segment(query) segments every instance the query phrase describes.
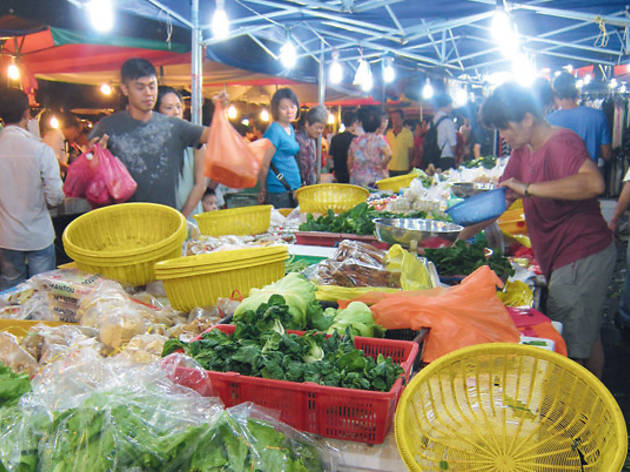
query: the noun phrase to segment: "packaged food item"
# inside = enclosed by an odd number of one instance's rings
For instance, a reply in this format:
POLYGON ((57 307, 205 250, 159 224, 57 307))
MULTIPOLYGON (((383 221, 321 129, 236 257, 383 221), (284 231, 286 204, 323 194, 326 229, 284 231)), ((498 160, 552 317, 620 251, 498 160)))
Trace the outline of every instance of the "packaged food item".
POLYGON ((104 280, 100 275, 90 274, 74 269, 60 269, 36 275, 31 280, 34 286, 37 290, 49 292, 53 295, 64 297, 78 301, 83 297, 89 294, 94 290, 100 287, 104 280))
POLYGON ((20 346, 17 338, 12 334, 5 332, 0 332, 0 362, 14 371, 20 373, 26 373, 30 376, 34 375, 37 371, 38 365, 37 361, 30 353, 20 346))

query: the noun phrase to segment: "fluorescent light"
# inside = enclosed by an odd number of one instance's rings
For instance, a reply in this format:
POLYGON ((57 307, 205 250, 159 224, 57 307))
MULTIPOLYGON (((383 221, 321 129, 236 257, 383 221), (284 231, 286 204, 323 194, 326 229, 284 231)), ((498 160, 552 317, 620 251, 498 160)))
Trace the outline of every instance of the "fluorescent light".
POLYGON ((340 63, 338 61, 338 53, 334 52, 333 55, 333 59, 330 66, 329 73, 329 79, 332 84, 338 84, 342 81, 343 77, 343 70, 340 63))
POLYGON ((238 112, 235 106, 234 105, 230 105, 228 108, 227 113, 228 118, 232 120, 236 119, 237 115, 238 117, 238 112))
POLYGON ((287 41, 282 47, 280 51, 280 60, 283 65, 286 69, 292 69, 295 65, 297 61, 297 55, 295 47, 291 41, 291 40, 287 39, 287 41))
POLYGON ((106 83, 102 83, 100 87, 100 92, 105 95, 108 96, 112 93, 112 89, 110 85, 106 83))
POLYGON ((498 41, 502 41, 504 37, 512 32, 512 28, 510 20, 506 12, 503 7, 498 7, 495 11, 491 24, 492 32, 493 37, 498 41))
POLYGON ((14 80, 19 80, 20 78, 20 71, 17 65, 15 64, 11 64, 8 66, 7 73, 9 79, 14 80))
POLYGON ((427 100, 433 97, 434 93, 434 90, 428 78, 422 90, 422 97, 426 100, 427 100))
POLYGON ((260 117, 261 121, 266 122, 268 122, 270 117, 269 114, 269 112, 265 109, 263 109, 260 114, 260 117))
POLYGON ((211 25, 212 32, 214 38, 218 39, 222 39, 226 38, 229 34, 230 26, 228 17, 223 7, 223 2, 217 2, 217 6, 213 15, 211 25))
POLYGON ((90 0, 86 5, 87 10, 92 27, 100 32, 109 32, 113 27, 114 18, 113 13, 113 8, 110 0, 90 0))
POLYGON ((395 79, 395 70, 392 63, 393 61, 391 57, 390 58, 386 58, 385 61, 383 71, 383 79, 385 83, 390 83, 394 81, 395 79))
POLYGON ((353 85, 359 85, 363 91, 367 92, 372 88, 373 84, 373 79, 370 67, 368 63, 365 59, 361 58, 354 78, 353 85))

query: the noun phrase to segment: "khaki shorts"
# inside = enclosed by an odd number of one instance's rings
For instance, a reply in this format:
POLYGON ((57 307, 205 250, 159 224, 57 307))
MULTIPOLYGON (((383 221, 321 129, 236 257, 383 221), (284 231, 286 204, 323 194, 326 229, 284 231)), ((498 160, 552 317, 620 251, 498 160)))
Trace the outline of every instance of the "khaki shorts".
POLYGON ((566 343, 569 357, 576 359, 586 359, 590 357, 592 346, 598 338, 600 334, 604 304, 607 297, 608 286, 613 273, 616 260, 616 249, 614 241, 609 247, 597 253, 561 267, 553 271, 548 286, 547 314, 553 321, 559 321, 563 323, 563 337, 566 343))

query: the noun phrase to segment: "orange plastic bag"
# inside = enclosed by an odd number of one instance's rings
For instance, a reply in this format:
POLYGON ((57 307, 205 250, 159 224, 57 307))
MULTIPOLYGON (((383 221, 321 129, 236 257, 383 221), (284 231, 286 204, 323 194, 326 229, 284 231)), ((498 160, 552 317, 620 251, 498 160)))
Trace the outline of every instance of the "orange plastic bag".
POLYGON ((211 179, 232 188, 250 188, 256 185, 259 171, 266 151, 273 144, 267 139, 262 139, 249 143, 234 129, 227 119, 220 103, 216 102, 213 118, 210 128, 210 134, 204 158, 204 174, 211 179))
MULTIPOLYGON (((446 288, 441 287, 424 291, 390 293, 374 292, 351 301, 362 301, 370 306, 375 322, 386 329, 410 329, 431 328, 423 350, 423 362, 430 362, 454 350, 476 344, 492 342, 520 342, 520 334, 505 307, 496 295, 496 287, 502 287, 503 283, 488 266, 484 265, 468 276, 457 286, 446 288)), ((340 307, 345 306, 348 302, 339 302, 340 307)))

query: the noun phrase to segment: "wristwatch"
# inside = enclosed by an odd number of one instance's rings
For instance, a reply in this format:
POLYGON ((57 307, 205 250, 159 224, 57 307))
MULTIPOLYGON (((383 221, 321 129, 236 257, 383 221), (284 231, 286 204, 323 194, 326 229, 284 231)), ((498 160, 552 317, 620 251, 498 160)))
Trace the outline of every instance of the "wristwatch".
POLYGON ((532 195, 529 192, 530 183, 527 183, 525 186, 524 191, 524 195, 525 197, 529 197, 532 195))

